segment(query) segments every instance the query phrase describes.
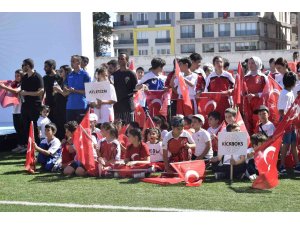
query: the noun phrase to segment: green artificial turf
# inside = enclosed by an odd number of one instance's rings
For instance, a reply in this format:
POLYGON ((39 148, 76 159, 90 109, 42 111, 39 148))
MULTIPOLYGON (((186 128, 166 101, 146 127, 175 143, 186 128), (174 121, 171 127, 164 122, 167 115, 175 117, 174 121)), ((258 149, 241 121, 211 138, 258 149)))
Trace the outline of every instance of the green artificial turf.
MULTIPOLYGON (((69 178, 59 174, 43 173, 39 173, 32 175, 27 174, 24 170, 25 155, 14 155, 4 151, 0 155, 0 201, 17 201, 36 202, 59 203, 70 203, 88 205, 94 204, 103 205, 138 207, 167 208, 190 209, 194 210, 239 211, 300 211, 300 177, 292 175, 286 177, 280 180, 280 184, 275 189, 263 191, 251 189, 251 182, 246 180, 244 181, 234 181, 231 185, 225 181, 216 181, 210 171, 201 187, 187 187, 183 184, 178 184, 170 186, 163 186, 141 182, 135 179, 102 179, 89 177, 85 178, 73 177, 69 178)), ((0 204, 0 211, 84 211, 125 211, 121 210, 71 208, 45 206, 36 206, 4 205, 0 204)))

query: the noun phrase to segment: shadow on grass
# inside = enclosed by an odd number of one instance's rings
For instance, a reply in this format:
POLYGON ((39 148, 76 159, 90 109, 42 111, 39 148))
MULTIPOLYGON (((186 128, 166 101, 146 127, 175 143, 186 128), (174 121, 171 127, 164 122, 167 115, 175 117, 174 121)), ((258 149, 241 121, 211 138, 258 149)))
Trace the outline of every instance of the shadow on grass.
POLYGON ((2 162, 0 161, 1 166, 4 165, 24 165, 24 161, 12 161, 2 162))
POLYGON ((77 179, 80 177, 72 176, 67 177, 61 174, 47 173, 37 173, 39 174, 35 174, 33 179, 32 179, 28 182, 36 182, 40 183, 45 182, 56 182, 63 181, 67 179, 72 179, 77 178, 77 179))
POLYGON ((29 173, 24 170, 19 170, 15 171, 11 171, 2 173, 1 175, 21 175, 19 174, 26 175, 31 175, 29 173))
POLYGON ((265 194, 272 193, 272 191, 270 190, 263 190, 255 189, 250 186, 244 187, 234 187, 230 184, 228 184, 228 188, 231 190, 232 190, 237 193, 259 194, 265 194))

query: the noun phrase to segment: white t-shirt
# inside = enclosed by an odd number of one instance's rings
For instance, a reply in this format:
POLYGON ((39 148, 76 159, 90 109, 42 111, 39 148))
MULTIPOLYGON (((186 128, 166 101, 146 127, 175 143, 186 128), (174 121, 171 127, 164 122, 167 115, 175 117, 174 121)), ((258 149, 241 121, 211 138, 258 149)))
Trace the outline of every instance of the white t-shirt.
MULTIPOLYGON (((268 137, 272 136, 275 131, 275 127, 273 123, 270 121, 269 120, 266 124, 262 125, 262 128, 267 135, 268 137)), ((259 125, 259 132, 260 132, 262 131, 259 125)))
POLYGON ((284 113, 286 113, 294 101, 295 99, 294 95, 292 91, 288 91, 285 89, 283 89, 280 94, 279 96, 278 103, 278 110, 284 110, 284 113))
MULTIPOLYGON (((194 99, 196 94, 196 87, 198 76, 196 73, 193 73, 187 76, 183 76, 183 73, 180 73, 180 77, 181 76, 185 77, 183 78, 189 81, 193 84, 195 85, 192 87, 188 85, 187 85, 189 92, 190 99, 194 99)), ((176 87, 177 85, 177 91, 178 95, 182 95, 181 92, 179 85, 179 80, 178 82, 177 76, 174 81, 174 86, 176 87)))
MULTIPOLYGON (((98 116, 98 123, 110 122, 114 121, 114 115, 113 104, 102 104, 99 109, 95 107, 94 109, 94 113, 98 116)), ((110 85, 110 90, 111 96, 112 98, 110 99, 116 102, 117 102, 117 99, 115 89, 113 85, 111 83, 110 85)))
POLYGON ((46 145, 50 146, 47 151, 49 151, 52 157, 53 156, 54 156, 57 151, 61 148, 61 143, 59 139, 55 137, 56 138, 53 138, 49 143, 47 139, 48 138, 46 138, 42 140, 40 145, 46 144, 46 145))
MULTIPOLYGON (((22 102, 20 98, 19 99, 19 104, 17 105, 13 105, 13 114, 21 114, 21 110, 22 102)), ((20 91, 21 89, 21 87, 16 88, 17 91, 20 91)))
POLYGON ((280 73, 276 74, 275 75, 275 81, 283 88, 284 88, 283 81, 283 77, 284 75, 280 73))
MULTIPOLYGON (((193 138, 196 144, 195 153, 195 154, 197 157, 201 155, 203 152, 206 146, 207 141, 208 142, 211 142, 211 138, 210 133, 203 129, 200 129, 200 130, 192 135, 193 138)), ((211 147, 208 152, 204 157, 210 159, 213 155, 213 151, 211 147)))
MULTIPOLYGON (((253 153, 254 151, 254 149, 252 148, 248 148, 247 150, 247 154, 253 153)), ((248 163, 250 159, 254 159, 254 156, 248 158, 247 156, 246 159, 246 163, 248 163)))
POLYGON ((150 161, 153 162, 161 162, 163 161, 163 157, 162 142, 159 142, 155 144, 151 144, 150 142, 145 143, 147 144, 150 152, 150 161))
POLYGON ((293 91, 295 99, 297 98, 298 94, 299 91, 300 93, 300 80, 297 80, 295 87, 294 86, 293 91))
POLYGON ((162 141, 168 132, 168 130, 162 130, 161 133, 161 139, 162 141))
POLYGON ((43 117, 41 116, 38 118, 37 125, 40 130, 40 136, 41 138, 45 138, 46 137, 45 134, 45 126, 50 123, 51 123, 50 119, 47 117, 43 117))

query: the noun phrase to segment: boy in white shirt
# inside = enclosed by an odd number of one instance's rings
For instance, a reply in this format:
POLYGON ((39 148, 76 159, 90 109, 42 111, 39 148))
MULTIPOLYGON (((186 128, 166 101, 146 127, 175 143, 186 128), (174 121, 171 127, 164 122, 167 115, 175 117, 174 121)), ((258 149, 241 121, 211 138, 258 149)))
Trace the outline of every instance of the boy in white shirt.
POLYGON ((50 110, 49 106, 45 105, 42 105, 40 113, 40 117, 38 119, 37 123, 39 134, 40 139, 41 141, 46 138, 45 133, 45 126, 51 122, 49 118, 48 117, 50 110))
MULTIPOLYGON (((290 147, 295 161, 296 167, 295 165, 294 173, 300 173, 300 164, 298 158, 298 154, 296 146, 296 133, 294 125, 292 124, 291 126, 286 129, 283 138, 283 144, 281 150, 281 160, 280 164, 279 173, 282 175, 286 174, 285 163, 285 159, 288 151, 290 147)), ((281 92, 278 101, 278 108, 280 116, 281 120, 282 119, 289 109, 293 103, 295 99, 292 89, 295 87, 296 81, 296 75, 292 72, 288 72, 284 74, 283 80, 284 88, 281 92)))
POLYGON ((197 114, 192 116, 192 126, 195 130, 195 132, 192 136, 194 140, 196 145, 194 155, 193 153, 192 160, 194 160, 209 159, 213 157, 213 154, 211 140, 210 134, 205 130, 202 127, 205 122, 204 116, 200 114, 197 114))
POLYGON ((256 129, 257 131, 262 133, 268 137, 269 138, 272 136, 275 131, 275 127, 273 123, 268 119, 269 117, 269 110, 267 106, 261 105, 259 108, 254 111, 254 114, 258 114, 259 120, 260 122, 256 129))

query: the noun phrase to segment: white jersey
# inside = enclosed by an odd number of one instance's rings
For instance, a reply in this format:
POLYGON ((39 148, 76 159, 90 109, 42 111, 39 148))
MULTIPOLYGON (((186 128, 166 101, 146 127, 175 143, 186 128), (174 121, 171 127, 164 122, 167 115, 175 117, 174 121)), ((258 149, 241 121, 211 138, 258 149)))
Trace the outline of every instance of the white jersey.
POLYGON ((283 88, 284 88, 283 81, 283 77, 284 75, 280 73, 276 74, 275 75, 275 81, 283 88))
MULTIPOLYGON (((192 86, 187 85, 189 92, 190 99, 194 99, 196 95, 196 87, 198 76, 198 74, 191 72, 193 73, 187 76, 183 76, 183 72, 179 75, 184 77, 184 79, 189 81, 193 84, 195 85, 191 87, 192 86)), ((181 90, 179 86, 179 82, 177 78, 177 76, 174 81, 174 86, 177 87, 177 92, 180 97, 182 95, 181 90)))
MULTIPOLYGON (((97 122, 102 124, 102 123, 106 122, 110 122, 114 121, 114 113, 113 104, 103 104, 99 107, 101 108, 94 108, 94 113, 98 116, 98 120, 97 122)), ((117 102, 117 99, 115 89, 113 85, 111 83, 110 86, 111 100, 117 102)))
POLYGON ((284 114, 285 113, 289 110, 290 107, 293 103, 295 99, 294 95, 292 91, 288 91, 285 89, 283 89, 280 94, 279 96, 278 103, 278 110, 284 110, 284 114))
POLYGON ((163 157, 162 142, 159 142, 155 144, 151 144, 150 142, 145 143, 147 144, 149 149, 150 155, 150 161, 153 162, 161 162, 163 161, 163 157))
POLYGON ((168 132, 168 130, 162 130, 161 133, 161 139, 162 141, 168 132))
POLYGON ((47 117, 43 117, 41 116, 38 118, 37 125, 40 130, 40 138, 44 138, 46 137, 45 134, 45 126, 50 123, 51 123, 50 119, 47 117))
MULTIPOLYGON (((211 142, 211 138, 210 133, 203 129, 200 129, 200 130, 193 134, 192 136, 196 144, 195 153, 195 154, 197 157, 201 155, 205 149, 206 145, 207 142, 211 142)), ((204 157, 208 159, 210 159, 213 155, 213 151, 211 147, 208 152, 204 157)))
POLYGON ((273 123, 270 121, 267 122, 267 123, 261 126, 261 127, 259 126, 259 132, 262 132, 261 128, 262 127, 263 131, 267 134, 268 137, 272 136, 275 131, 275 127, 273 123))

